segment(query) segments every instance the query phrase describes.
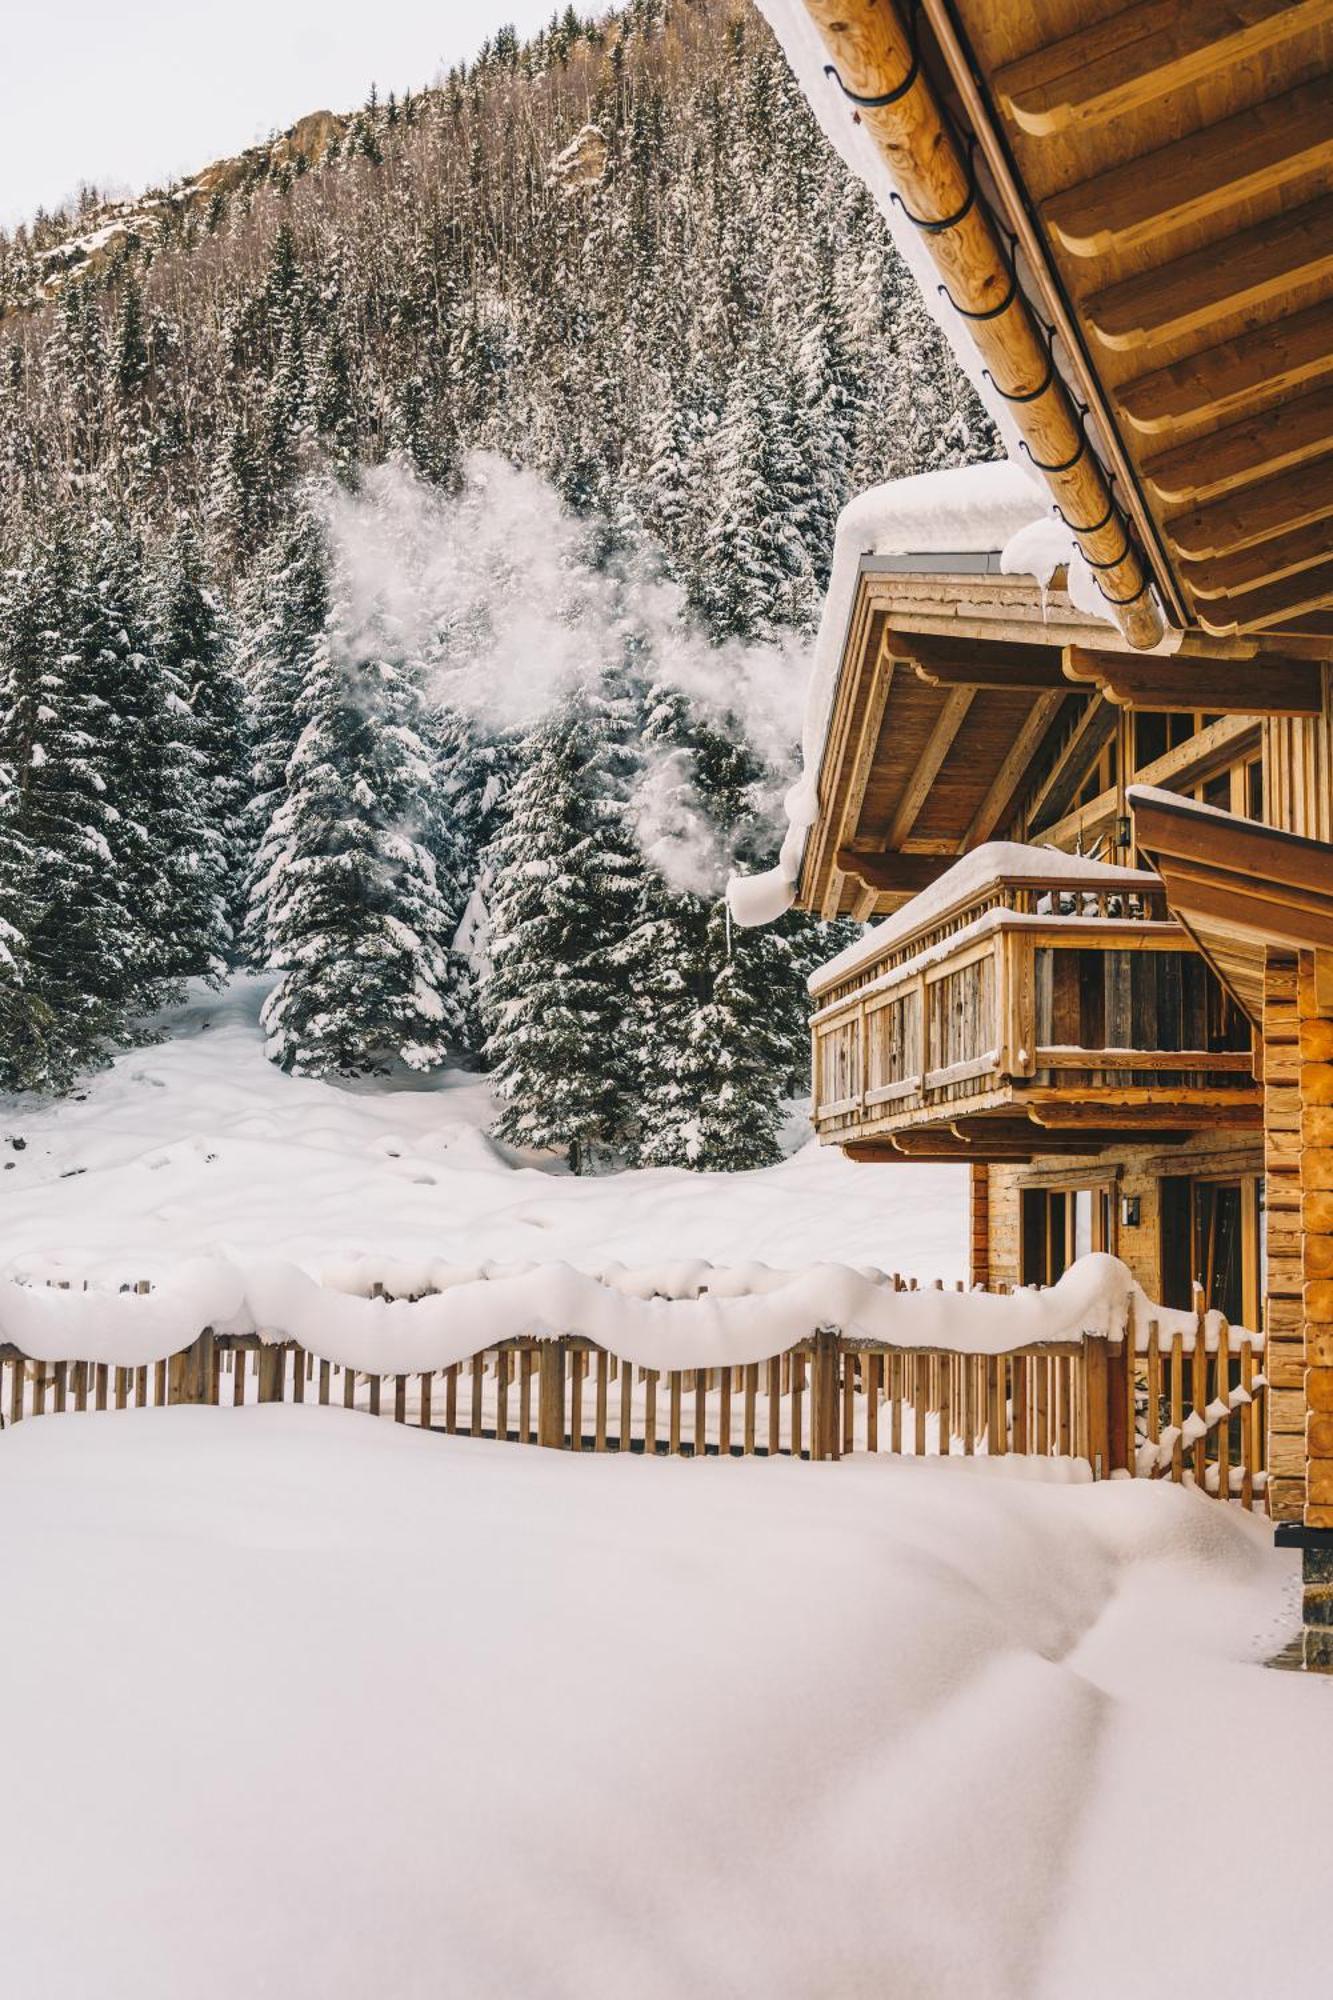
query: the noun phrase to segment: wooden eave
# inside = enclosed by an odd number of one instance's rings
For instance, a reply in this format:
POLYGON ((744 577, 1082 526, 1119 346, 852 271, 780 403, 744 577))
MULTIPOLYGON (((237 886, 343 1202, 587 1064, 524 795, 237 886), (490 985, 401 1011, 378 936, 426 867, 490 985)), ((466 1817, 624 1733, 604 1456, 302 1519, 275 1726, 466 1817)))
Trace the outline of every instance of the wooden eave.
POLYGON ((1333 846, 1175 798, 1131 789, 1128 796, 1134 817, 1136 844, 1163 880, 1170 907, 1253 1024, 1261 1026, 1266 955, 1271 948, 1333 953, 1333 846))
POLYGON ((1058 748, 1080 722, 1089 741, 1100 726, 1098 695, 1150 705, 1154 674, 1162 679, 1163 706, 1188 706, 1221 714, 1317 713, 1322 703, 1321 641, 1287 638, 1280 657, 1269 642, 1173 637, 1174 651, 1135 652, 1107 625, 1076 610, 1059 578, 1043 593, 1033 579, 983 568, 917 571, 898 558, 880 568, 867 556, 858 581, 838 674, 818 780, 819 814, 807 840, 798 892, 799 906, 828 918, 851 914, 864 921, 888 914, 925 886, 958 855, 1005 830, 1022 800, 1054 765, 1058 748))
POLYGON ((1031 460, 1063 510, 1125 636, 1149 652, 1162 633, 1143 580, 1150 573, 1168 615, 1179 627, 1214 634, 1293 632, 1329 637, 1333 579, 1327 536, 1333 505, 1333 0, 805 0, 838 79, 925 244, 1031 460))
POLYGON ((1124 495, 1166 601, 1185 627, 1216 635, 1328 632, 1333 574, 1333 0, 1055 0, 922 0, 931 53, 949 78, 988 169, 988 195, 1018 239, 1022 278, 1058 335, 1062 362, 1090 411, 1099 448, 1124 495))

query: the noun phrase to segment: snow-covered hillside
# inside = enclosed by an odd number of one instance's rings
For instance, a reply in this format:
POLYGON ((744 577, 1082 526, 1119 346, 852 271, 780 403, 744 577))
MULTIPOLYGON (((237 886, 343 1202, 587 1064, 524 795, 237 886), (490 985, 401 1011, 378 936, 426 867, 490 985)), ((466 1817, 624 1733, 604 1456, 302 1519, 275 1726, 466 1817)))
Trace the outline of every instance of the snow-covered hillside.
POLYGON ((266 983, 241 979, 219 996, 197 988, 186 1006, 164 1017, 162 1043, 128 1052, 65 1101, 0 1099, 0 1271, 134 1281, 201 1253, 286 1256, 316 1273, 359 1256, 509 1261, 563 1259, 579 1267, 695 1256, 720 1263, 757 1260, 784 1267, 827 1261, 876 1265, 925 1280, 965 1276, 965 1178, 961 1168, 858 1166, 801 1138, 802 1120, 793 1117, 794 1154, 775 1168, 733 1175, 702 1175, 669 1168, 578 1179, 549 1159, 521 1158, 485 1136, 492 1108, 484 1079, 454 1070, 432 1078, 341 1084, 287 1076, 266 1061, 257 1019, 266 983))

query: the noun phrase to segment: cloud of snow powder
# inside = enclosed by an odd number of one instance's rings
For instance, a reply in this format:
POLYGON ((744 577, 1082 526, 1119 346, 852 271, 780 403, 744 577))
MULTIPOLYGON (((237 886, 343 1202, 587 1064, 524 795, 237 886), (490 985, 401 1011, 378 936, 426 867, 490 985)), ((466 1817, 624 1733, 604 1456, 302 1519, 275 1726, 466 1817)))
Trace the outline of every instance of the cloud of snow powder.
MULTIPOLYGON (((776 775, 771 800, 776 826, 778 801, 791 774, 809 665, 802 641, 714 644, 688 612, 680 586, 653 572, 651 562, 599 561, 599 526, 573 516, 549 481, 490 452, 469 453, 458 495, 443 494, 399 461, 367 471, 358 493, 336 492, 328 502, 328 521, 344 599, 345 643, 359 657, 372 658, 387 633, 425 663, 432 695, 445 706, 496 732, 530 727, 577 687, 594 687, 607 672, 627 665, 659 686, 679 690, 710 723, 741 741, 776 775)), ((718 894, 730 861, 692 791, 689 753, 664 748, 649 759, 632 800, 643 851, 674 887, 718 894)))

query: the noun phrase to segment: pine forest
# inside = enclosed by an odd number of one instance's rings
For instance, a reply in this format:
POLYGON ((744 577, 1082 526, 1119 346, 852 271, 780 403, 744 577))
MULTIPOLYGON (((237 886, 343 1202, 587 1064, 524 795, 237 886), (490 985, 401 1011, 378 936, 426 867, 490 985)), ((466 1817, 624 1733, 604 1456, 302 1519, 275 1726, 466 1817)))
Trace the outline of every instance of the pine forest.
POLYGON ((527 44, 503 31, 442 84, 302 123, 281 139, 128 208, 95 193, 0 240, 0 1090, 60 1091, 139 1035, 187 979, 272 973, 263 1024, 273 1062, 315 1076, 470 1063, 491 1071, 504 1140, 563 1152, 577 1172, 613 1162, 741 1169, 777 1158, 784 1100, 804 1085, 808 967, 833 945, 806 917, 733 933, 722 894, 729 870, 771 861, 795 758, 810 643, 843 502, 874 482, 996 455, 994 435, 926 313, 870 201, 828 149, 766 27, 743 0, 639 0, 594 23, 567 12, 527 44))

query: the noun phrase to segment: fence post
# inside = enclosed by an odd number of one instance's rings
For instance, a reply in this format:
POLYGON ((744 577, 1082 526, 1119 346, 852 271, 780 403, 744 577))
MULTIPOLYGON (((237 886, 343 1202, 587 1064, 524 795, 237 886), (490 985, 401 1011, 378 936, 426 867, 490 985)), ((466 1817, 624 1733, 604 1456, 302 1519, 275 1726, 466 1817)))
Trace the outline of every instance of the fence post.
POLYGON ((839 1459, 841 1454, 840 1361, 840 1336, 837 1328, 821 1327, 814 1335, 811 1377, 811 1434, 810 1455, 812 1460, 839 1459))
POLYGON ((1108 1362, 1108 1339, 1104 1336, 1085 1336, 1084 1351, 1087 1417, 1088 1455, 1095 1479, 1108 1476, 1111 1464, 1110 1372, 1108 1362))
POLYGON ((538 1444, 558 1449, 565 1445, 565 1352, 560 1340, 544 1340, 540 1342, 538 1425, 538 1444))
POLYGON ((257 1353, 257 1400, 262 1403, 279 1402, 284 1400, 285 1388, 287 1349, 282 1342, 262 1344, 257 1353))
POLYGON ((206 1404, 212 1401, 214 1346, 213 1330, 207 1327, 188 1348, 171 1357, 168 1369, 168 1404, 206 1404))

